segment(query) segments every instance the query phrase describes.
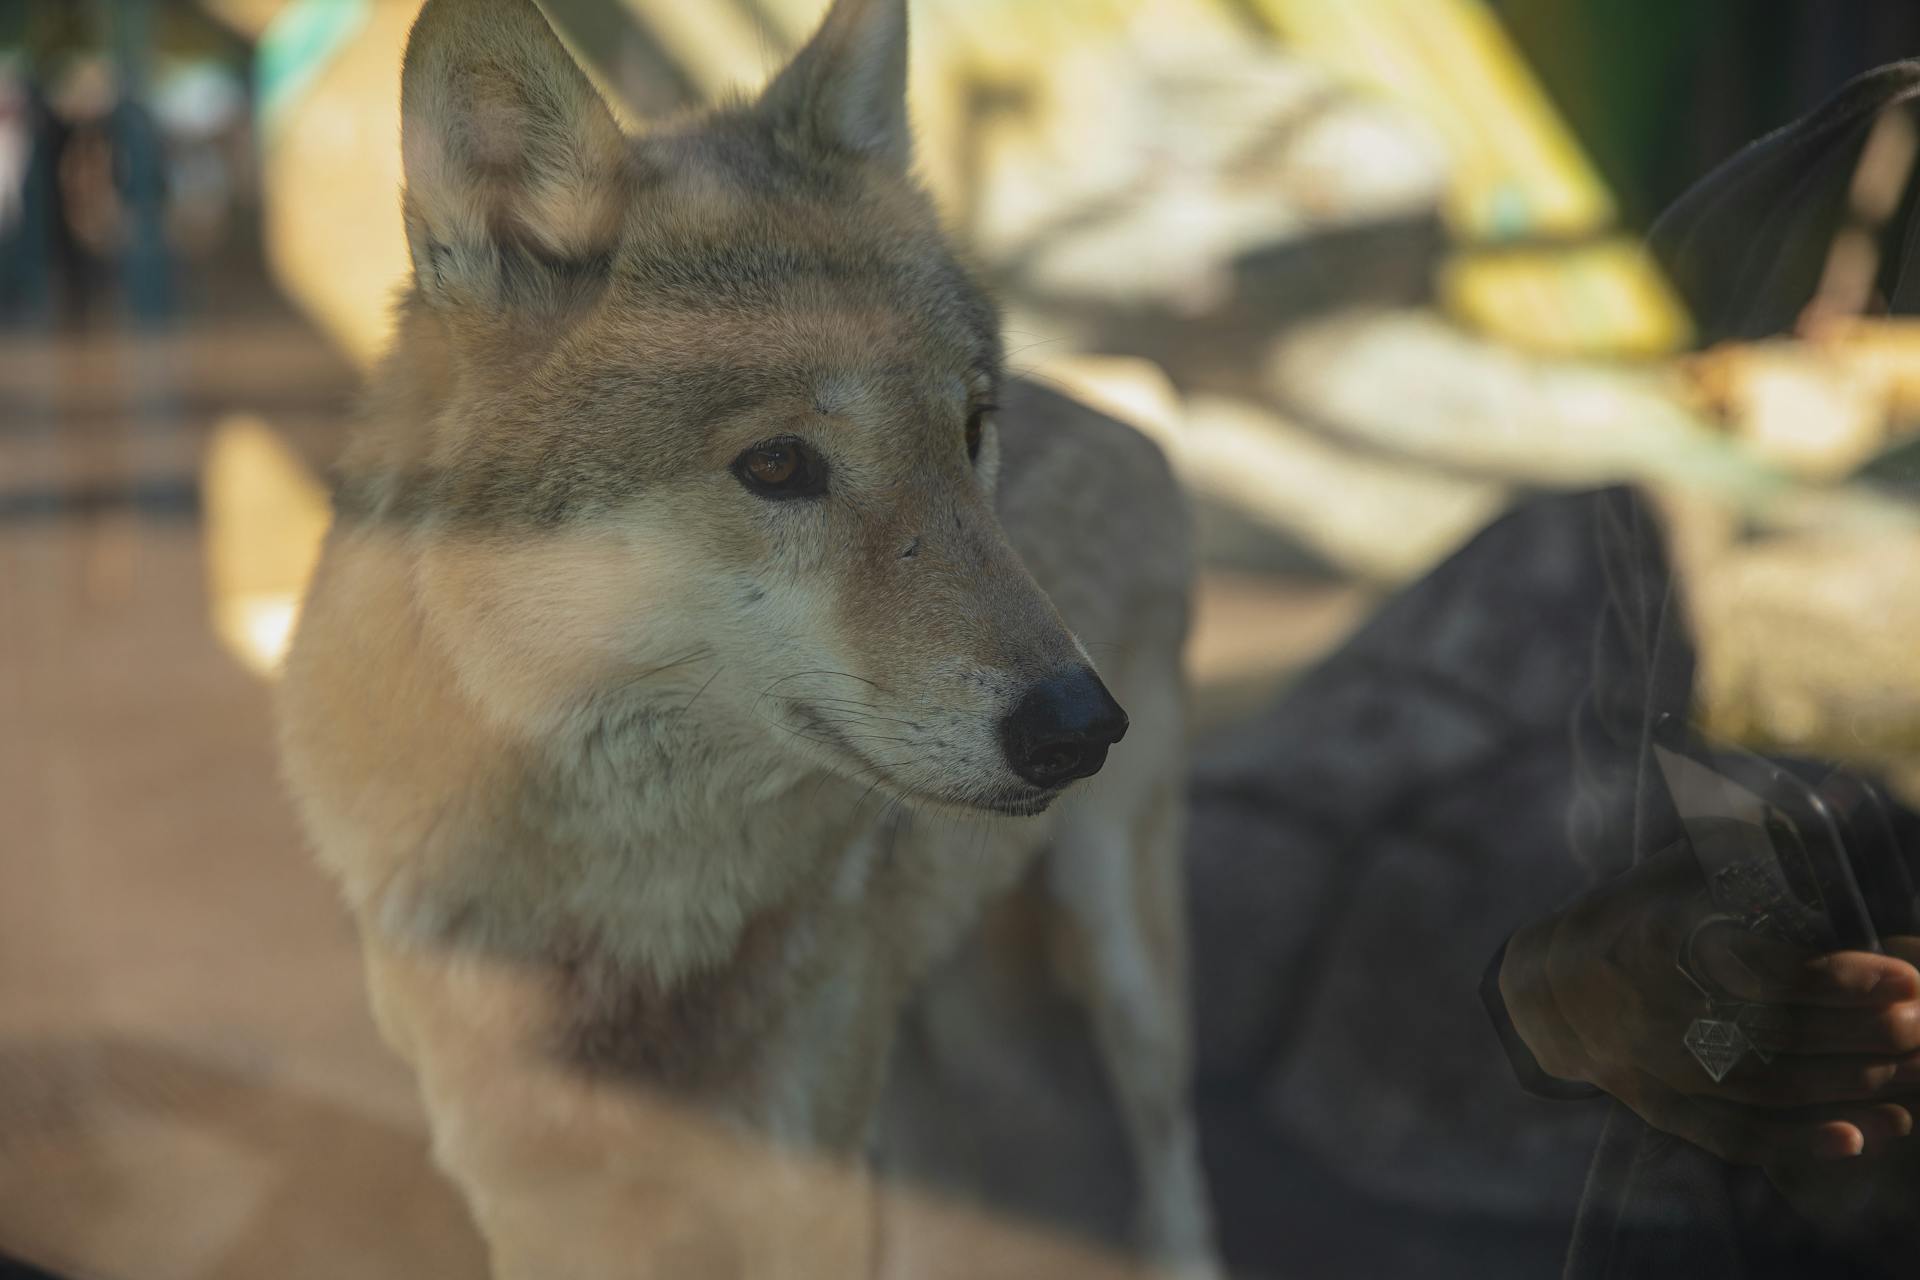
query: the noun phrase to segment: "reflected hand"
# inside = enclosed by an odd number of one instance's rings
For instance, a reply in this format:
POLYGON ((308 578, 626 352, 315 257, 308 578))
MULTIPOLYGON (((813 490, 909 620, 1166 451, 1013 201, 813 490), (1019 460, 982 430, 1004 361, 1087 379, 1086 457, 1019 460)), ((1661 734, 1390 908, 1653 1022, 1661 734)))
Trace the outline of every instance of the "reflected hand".
POLYGON ((1920 1247, 1920 1142, 1891 1143, 1859 1160, 1843 1162, 1801 1160, 1770 1166, 1766 1172, 1775 1186, 1798 1211, 1831 1238, 1844 1242, 1853 1254, 1880 1264, 1892 1275, 1912 1274, 1920 1247))
POLYGON ((1625 1103, 1653 1127, 1686 1139, 1733 1163, 1774 1166, 1846 1157, 1885 1146, 1912 1131, 1920 1073, 1920 938, 1886 939, 1887 955, 1844 951, 1817 956, 1727 923, 1704 923, 1716 914, 1690 851, 1680 847, 1648 860, 1559 913, 1515 934, 1498 979, 1513 1023, 1543 1068, 1555 1076, 1592 1083, 1625 1103), (1716 1083, 1684 1044, 1688 1027, 1706 1014, 1706 1000, 1678 963, 1690 936, 1696 975, 1730 999, 1771 1006, 1763 1042, 1772 1062, 1750 1053, 1716 1083))

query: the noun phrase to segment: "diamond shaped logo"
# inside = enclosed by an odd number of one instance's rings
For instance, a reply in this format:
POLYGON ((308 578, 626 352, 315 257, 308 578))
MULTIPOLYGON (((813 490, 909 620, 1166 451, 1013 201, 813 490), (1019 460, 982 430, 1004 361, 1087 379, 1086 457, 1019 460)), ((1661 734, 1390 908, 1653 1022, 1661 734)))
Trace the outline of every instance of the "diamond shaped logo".
POLYGON ((1684 1038, 1685 1045, 1715 1083, 1719 1083, 1751 1048, 1748 1037, 1735 1022, 1720 1019, 1700 1018, 1691 1024, 1684 1038))
POLYGON ((1792 1022, 1783 1010, 1765 1004, 1749 1003, 1741 1006, 1734 1019, 1736 1025, 1745 1036, 1749 1048, 1763 1064, 1770 1064, 1784 1046, 1792 1022))

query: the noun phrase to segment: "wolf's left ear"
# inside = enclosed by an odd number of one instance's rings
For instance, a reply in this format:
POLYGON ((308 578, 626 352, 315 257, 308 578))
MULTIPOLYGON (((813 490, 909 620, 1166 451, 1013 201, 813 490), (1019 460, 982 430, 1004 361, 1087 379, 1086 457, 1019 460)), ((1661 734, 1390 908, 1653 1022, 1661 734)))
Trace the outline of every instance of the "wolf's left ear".
POLYGON ((911 162, 912 144, 906 97, 909 62, 907 0, 836 0, 818 31, 763 93, 758 109, 777 129, 794 133, 804 145, 832 152, 871 157, 905 170, 911 162))
POLYGON ((603 258, 612 248, 631 188, 626 143, 608 108, 530 0, 428 0, 410 33, 402 74, 402 139, 407 233, 417 281, 430 300, 499 301, 510 289, 545 286, 603 258))

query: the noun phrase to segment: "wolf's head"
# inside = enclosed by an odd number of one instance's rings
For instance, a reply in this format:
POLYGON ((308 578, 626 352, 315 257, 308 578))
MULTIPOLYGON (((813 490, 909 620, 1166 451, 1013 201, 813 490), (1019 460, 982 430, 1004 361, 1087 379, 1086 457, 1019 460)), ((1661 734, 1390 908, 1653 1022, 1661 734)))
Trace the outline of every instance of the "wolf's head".
POLYGON ((806 763, 939 805, 1030 813, 1101 764, 1127 720, 1003 535, 992 508, 999 451, 993 416, 1002 355, 994 310, 943 239, 935 213, 910 177, 905 0, 839 0, 816 35, 759 98, 629 139, 529 0, 430 0, 411 35, 403 78, 404 213, 415 273, 379 397, 422 430, 356 451, 342 511, 407 521, 419 542, 414 576, 428 630, 452 657, 462 687, 497 723, 530 739, 689 723, 729 757, 806 763))

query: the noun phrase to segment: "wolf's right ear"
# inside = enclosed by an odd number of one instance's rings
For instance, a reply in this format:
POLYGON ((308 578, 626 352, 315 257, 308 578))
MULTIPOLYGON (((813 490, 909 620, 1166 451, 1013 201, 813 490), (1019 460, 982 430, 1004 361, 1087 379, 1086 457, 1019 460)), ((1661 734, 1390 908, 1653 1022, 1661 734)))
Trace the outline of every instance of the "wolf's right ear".
POLYGON ((612 251, 632 184, 626 142, 606 105, 531 0, 428 0, 410 33, 402 74, 402 148, 405 180, 404 213, 416 280, 429 301, 499 303, 510 292, 548 288, 577 277, 612 251))
POLYGON ((835 153, 874 158, 904 170, 911 162, 912 143, 907 101, 909 51, 907 0, 835 0, 817 32, 767 87, 757 109, 775 128, 796 137, 806 146, 835 153))

